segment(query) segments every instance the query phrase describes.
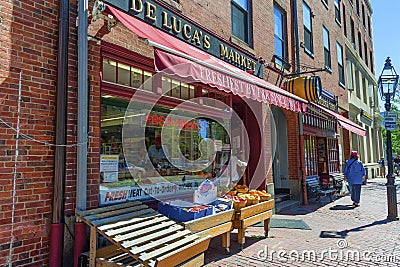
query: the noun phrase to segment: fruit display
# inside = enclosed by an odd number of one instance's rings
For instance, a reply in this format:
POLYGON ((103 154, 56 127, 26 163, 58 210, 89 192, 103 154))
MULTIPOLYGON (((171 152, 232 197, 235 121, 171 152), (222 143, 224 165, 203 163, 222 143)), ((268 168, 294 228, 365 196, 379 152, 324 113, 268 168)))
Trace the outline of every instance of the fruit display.
POLYGON ((260 199, 258 195, 254 195, 247 193, 243 194, 245 193, 238 193, 237 196, 240 197, 247 199, 245 200, 247 201, 245 206, 249 206, 251 205, 258 204, 260 199))
POLYGON ((271 195, 264 190, 251 190, 250 189, 249 194, 254 195, 259 197, 261 202, 266 201, 270 199, 271 195))
POLYGON ((234 196, 227 194, 224 198, 228 199, 233 201, 233 208, 237 211, 246 206, 247 200, 244 198, 238 196, 234 196))
POLYGON ((248 190, 248 187, 245 185, 235 185, 233 189, 232 189, 226 193, 226 196, 231 197, 238 196, 236 197, 244 198, 246 201, 246 206, 257 204, 257 203, 269 200, 271 196, 269 193, 264 190, 258 190, 252 189, 254 190, 248 190))
POLYGON ((249 189, 248 188, 246 185, 242 185, 236 184, 234 187, 235 190, 239 193, 247 193, 249 189))

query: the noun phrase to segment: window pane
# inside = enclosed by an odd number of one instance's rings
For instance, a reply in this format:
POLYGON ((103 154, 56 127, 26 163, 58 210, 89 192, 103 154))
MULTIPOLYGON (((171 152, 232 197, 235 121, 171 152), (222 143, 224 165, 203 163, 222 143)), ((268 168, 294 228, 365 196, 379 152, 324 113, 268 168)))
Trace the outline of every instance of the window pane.
POLYGON ((312 39, 311 32, 309 32, 306 28, 304 31, 304 42, 305 48, 309 50, 311 53, 312 51, 312 39))
POLYGON ((172 80, 172 91, 171 96, 173 97, 180 98, 180 82, 175 80, 172 80))
POLYGON ((342 50, 342 46, 338 43, 337 44, 337 59, 339 64, 342 65, 343 65, 342 59, 343 60, 342 50))
POLYGON ((162 90, 163 94, 167 95, 171 95, 171 79, 166 77, 162 77, 162 90))
POLYGON ((103 80, 111 82, 116 83, 116 62, 108 59, 103 59, 103 80))
POLYGON ((276 37, 274 38, 275 42, 274 40, 275 46, 275 55, 276 55, 282 58, 283 59, 284 57, 283 50, 284 52, 283 47, 283 42, 278 38, 276 37))
POLYGON ((131 68, 131 86, 137 88, 138 88, 142 85, 143 81, 142 74, 142 70, 132 67, 131 68))
POLYGON ((125 64, 119 63, 118 64, 118 84, 129 86, 130 84, 130 66, 125 64))
POLYGON ((282 12, 276 7, 274 7, 274 34, 282 38, 283 40, 283 24, 284 26, 283 16, 282 12))
POLYGON ((189 98, 189 85, 186 83, 181 83, 181 99, 188 100, 189 98))
POLYGON ((147 71, 144 71, 144 84, 143 89, 148 91, 152 91, 152 73, 147 71))
POLYGON ((274 39, 275 51, 275 55, 279 56, 282 59, 286 58, 286 45, 285 38, 286 34, 285 21, 285 17, 283 12, 276 6, 274 6, 274 39))
POLYGON ((338 67, 339 75, 339 79, 340 83, 344 84, 344 75, 343 68, 340 64, 338 67))
POLYGON ((311 31, 311 11, 309 7, 303 2, 303 23, 306 28, 311 31))
POLYGON ((233 0, 233 1, 245 10, 248 11, 248 1, 246 0, 233 0))
POLYGON ((324 50, 325 66, 331 68, 330 56, 330 52, 325 49, 324 50))
POLYGON ((328 30, 324 27, 323 28, 323 38, 324 46, 327 50, 331 50, 328 48, 330 47, 329 42, 329 34, 328 30))
POLYGON ((195 89, 193 85, 189 85, 189 91, 190 95, 189 99, 191 99, 195 97, 195 89))
POLYGON ((233 35, 234 35, 245 42, 247 42, 247 14, 234 5, 232 7, 232 31, 233 35))

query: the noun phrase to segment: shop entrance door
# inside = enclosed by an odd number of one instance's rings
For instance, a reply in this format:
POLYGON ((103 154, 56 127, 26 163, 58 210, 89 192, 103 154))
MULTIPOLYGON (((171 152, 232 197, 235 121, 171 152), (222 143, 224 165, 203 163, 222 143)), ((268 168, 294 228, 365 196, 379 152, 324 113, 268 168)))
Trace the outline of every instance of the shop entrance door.
POLYGON ((318 170, 318 174, 322 183, 325 184, 329 183, 329 177, 327 153, 327 142, 325 137, 318 137, 317 140, 317 152, 318 170))
POLYGON ((273 158, 273 162, 272 166, 274 186, 276 192, 281 191, 286 191, 290 189, 289 177, 288 172, 289 165, 288 160, 288 149, 287 130, 286 117, 280 109, 275 107, 271 107, 273 118, 271 121, 272 147, 274 153, 273 158))

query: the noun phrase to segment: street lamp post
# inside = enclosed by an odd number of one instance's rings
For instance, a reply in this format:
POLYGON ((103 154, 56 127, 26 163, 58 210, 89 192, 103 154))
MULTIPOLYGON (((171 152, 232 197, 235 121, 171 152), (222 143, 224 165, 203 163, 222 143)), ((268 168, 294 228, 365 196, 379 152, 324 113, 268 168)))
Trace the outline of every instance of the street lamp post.
MULTIPOLYGON (((387 190, 388 216, 387 217, 388 220, 398 220, 397 200, 395 180, 393 169, 392 147, 391 130, 386 129, 387 137, 386 143, 388 167, 387 182, 386 184, 387 190)), ((385 101, 385 109, 388 113, 391 109, 391 98, 394 98, 396 89, 397 89, 399 77, 391 63, 391 61, 388 56, 385 62, 384 68, 379 78, 378 83, 381 99, 385 101)))

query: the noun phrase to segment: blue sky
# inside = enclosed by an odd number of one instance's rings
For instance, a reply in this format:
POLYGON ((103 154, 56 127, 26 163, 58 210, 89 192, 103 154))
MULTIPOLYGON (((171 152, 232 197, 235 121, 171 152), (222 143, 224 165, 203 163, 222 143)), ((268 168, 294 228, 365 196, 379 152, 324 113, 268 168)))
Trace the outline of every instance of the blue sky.
POLYGON ((374 65, 377 78, 381 73, 386 59, 389 55, 397 73, 400 74, 400 26, 399 22, 400 10, 400 0, 370 0, 373 9, 372 22, 374 42, 374 65))

